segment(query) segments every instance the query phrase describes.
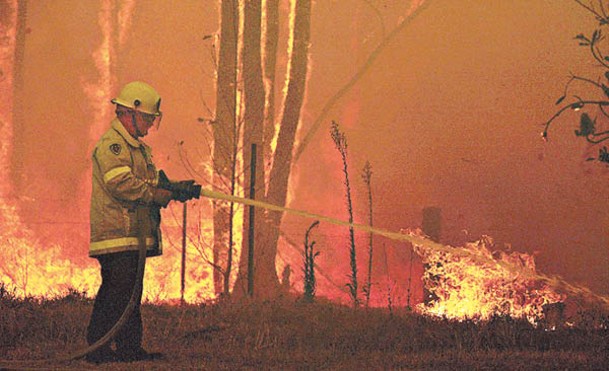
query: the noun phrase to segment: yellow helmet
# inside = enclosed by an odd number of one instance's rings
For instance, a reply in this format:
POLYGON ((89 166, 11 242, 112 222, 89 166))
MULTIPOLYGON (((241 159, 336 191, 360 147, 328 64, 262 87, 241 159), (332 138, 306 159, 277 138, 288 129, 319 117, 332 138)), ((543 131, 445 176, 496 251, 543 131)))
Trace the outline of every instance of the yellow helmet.
POLYGON ((112 103, 137 110, 141 112, 157 116, 161 115, 160 109, 161 97, 154 88, 143 82, 135 81, 127 84, 122 88, 118 97, 111 100, 112 103))

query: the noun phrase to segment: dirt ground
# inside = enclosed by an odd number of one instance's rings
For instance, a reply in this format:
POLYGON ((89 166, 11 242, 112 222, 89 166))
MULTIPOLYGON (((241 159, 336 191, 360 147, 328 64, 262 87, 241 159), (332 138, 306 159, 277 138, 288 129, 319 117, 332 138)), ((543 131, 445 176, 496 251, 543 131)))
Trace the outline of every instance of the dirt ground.
POLYGON ((472 321, 457 322, 428 318, 402 310, 351 308, 328 303, 306 304, 291 300, 276 302, 228 302, 180 306, 145 304, 142 310, 144 321, 144 345, 147 350, 164 353, 163 359, 153 361, 94 365, 81 360, 66 362, 47 361, 83 349, 85 329, 93 302, 85 298, 71 297, 50 301, 6 299, 0 301, 0 369, 111 369, 116 370, 157 369, 250 370, 256 369, 299 370, 309 369, 356 370, 402 369, 455 370, 459 369, 520 370, 558 369, 565 370, 606 370, 609 364, 609 331, 607 327, 573 328, 549 331, 524 321, 501 316, 483 324, 472 321))

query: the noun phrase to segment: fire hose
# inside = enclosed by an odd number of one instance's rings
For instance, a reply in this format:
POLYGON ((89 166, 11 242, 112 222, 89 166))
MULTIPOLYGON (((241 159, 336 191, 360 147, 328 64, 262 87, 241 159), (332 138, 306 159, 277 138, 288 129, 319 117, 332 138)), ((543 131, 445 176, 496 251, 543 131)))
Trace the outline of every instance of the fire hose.
MULTIPOLYGON (((207 198, 261 208, 277 212, 283 212, 340 226, 344 226, 386 237, 393 240, 411 243, 413 245, 439 252, 449 253, 455 256, 466 257, 481 264, 499 265, 513 273, 529 278, 541 280, 554 287, 601 302, 606 306, 609 306, 609 298, 595 294, 586 288, 570 284, 558 276, 550 276, 535 272, 525 268, 511 265, 506 262, 494 260, 481 254, 476 254, 470 251, 440 244, 420 234, 414 233, 395 232, 370 226, 364 224, 352 223, 342 220, 301 210, 276 205, 261 201, 240 197, 206 189, 200 189, 200 195, 207 198)), ((100 339, 88 347, 69 356, 54 359, 54 361, 65 362, 82 358, 109 343, 122 327, 132 313, 142 289, 142 283, 145 269, 146 253, 146 245, 144 232, 145 228, 140 228, 138 236, 139 253, 136 279, 130 300, 125 310, 115 325, 100 339)), ((0 368, 7 369, 5 364, 22 364, 26 362, 32 363, 53 361, 53 360, 21 361, 11 361, 1 360, 0 368)), ((142 209, 138 208, 136 215, 141 226, 150 222, 142 209)))
POLYGON ((382 236, 397 241, 406 242, 426 250, 449 254, 453 256, 467 258, 478 263, 491 266, 499 266, 517 276, 542 281, 554 288, 562 290, 585 298, 589 300, 599 302, 609 309, 609 298, 593 293, 589 288, 571 284, 558 275, 546 275, 529 269, 523 266, 514 265, 504 261, 497 261, 485 255, 461 248, 446 245, 436 242, 417 232, 404 231, 396 232, 374 227, 364 224, 352 223, 342 220, 301 210, 284 207, 256 200, 226 194, 212 190, 202 189, 200 195, 212 199, 231 202, 278 212, 284 212, 306 218, 318 220, 330 224, 349 227, 358 230, 382 236))

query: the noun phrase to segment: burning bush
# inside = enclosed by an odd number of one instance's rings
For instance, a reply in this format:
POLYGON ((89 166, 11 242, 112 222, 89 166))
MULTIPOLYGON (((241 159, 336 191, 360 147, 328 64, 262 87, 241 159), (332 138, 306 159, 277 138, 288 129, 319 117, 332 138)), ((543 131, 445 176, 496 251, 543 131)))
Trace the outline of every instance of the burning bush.
POLYGON ((525 318, 532 323, 536 323, 542 318, 544 305, 564 301, 565 296, 557 293, 537 275, 533 256, 525 253, 496 251, 492 238, 485 236, 478 241, 469 243, 462 247, 439 250, 415 246, 415 251, 421 256, 426 268, 423 279, 425 287, 431 294, 431 299, 417 307, 423 313, 454 319, 488 320, 494 316, 510 316, 514 318, 525 318))

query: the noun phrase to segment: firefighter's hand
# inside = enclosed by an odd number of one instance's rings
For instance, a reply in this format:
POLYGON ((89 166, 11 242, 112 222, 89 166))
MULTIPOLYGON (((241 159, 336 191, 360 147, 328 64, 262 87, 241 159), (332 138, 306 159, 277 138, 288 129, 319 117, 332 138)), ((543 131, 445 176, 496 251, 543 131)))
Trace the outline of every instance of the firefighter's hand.
POLYGON ((185 181, 172 182, 172 189, 174 192, 174 199, 180 202, 185 202, 191 199, 196 198, 198 199, 200 195, 200 191, 201 185, 196 184, 194 180, 183 180, 185 181))
POLYGON ((166 207, 171 200, 175 198, 173 192, 160 188, 155 188, 153 191, 153 203, 164 208, 165 207, 166 207))

